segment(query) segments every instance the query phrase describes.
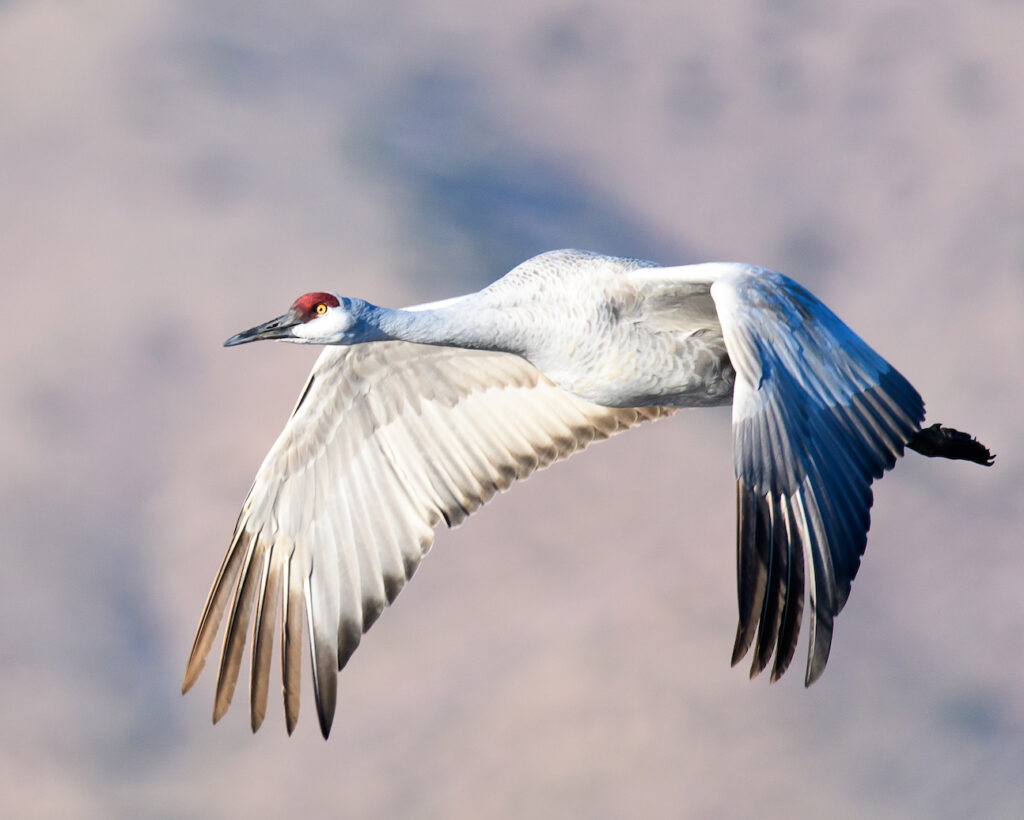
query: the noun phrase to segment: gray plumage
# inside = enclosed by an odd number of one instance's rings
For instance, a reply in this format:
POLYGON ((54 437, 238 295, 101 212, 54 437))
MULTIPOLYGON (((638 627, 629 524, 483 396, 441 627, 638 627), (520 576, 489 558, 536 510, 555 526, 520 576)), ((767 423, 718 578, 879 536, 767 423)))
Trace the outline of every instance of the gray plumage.
POLYGON ((215 721, 228 709, 237 680, 249 621, 253 621, 250 710, 253 731, 264 720, 275 621, 281 617, 285 715, 289 733, 298 717, 302 632, 308 634, 317 712, 326 738, 335 712, 337 676, 368 629, 416 570, 440 521, 454 527, 501 489, 595 441, 684 407, 733 404, 734 461, 738 503, 737 559, 739 616, 733 663, 754 646, 753 677, 775 656, 772 680, 784 673, 796 647, 807 592, 811 634, 805 682, 817 680, 828 658, 834 619, 844 604, 866 543, 873 480, 893 465, 908 444, 924 453, 991 463, 987 450, 968 436, 942 428, 966 455, 954 454, 938 433, 920 445, 923 402, 912 386, 805 289, 780 274, 750 265, 716 263, 669 268, 578 251, 554 251, 529 260, 478 293, 406 310, 391 310, 326 293, 301 296, 286 315, 227 340, 230 345, 267 338, 326 345, 288 423, 258 471, 202 616, 185 674, 183 692, 197 680, 225 611, 228 615, 215 698, 215 721))

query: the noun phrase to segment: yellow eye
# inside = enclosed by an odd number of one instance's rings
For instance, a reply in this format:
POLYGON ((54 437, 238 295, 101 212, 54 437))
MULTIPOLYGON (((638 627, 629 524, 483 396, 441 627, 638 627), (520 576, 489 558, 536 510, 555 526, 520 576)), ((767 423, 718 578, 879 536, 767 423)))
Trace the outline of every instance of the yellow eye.
POLYGON ((315 311, 318 315, 322 315, 326 313, 328 309, 325 303, 318 303, 315 307, 315 311))

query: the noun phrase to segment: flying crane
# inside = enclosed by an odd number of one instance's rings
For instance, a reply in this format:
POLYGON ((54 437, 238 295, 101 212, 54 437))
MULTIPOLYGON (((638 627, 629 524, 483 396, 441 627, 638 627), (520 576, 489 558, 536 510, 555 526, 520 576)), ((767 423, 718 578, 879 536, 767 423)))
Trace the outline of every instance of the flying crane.
POLYGON ((298 718, 303 631, 308 635, 317 713, 324 738, 329 735, 336 707, 337 676, 371 625, 413 575, 441 520, 452 527, 514 482, 601 439, 682 408, 732 404, 733 454, 738 510, 737 565, 739 620, 732 657, 734 665, 753 647, 752 678, 773 661, 771 680, 781 676, 793 658, 805 609, 810 623, 806 685, 821 676, 830 652, 834 618, 844 606, 866 545, 873 482, 910 448, 926 455, 993 464, 989 450, 966 433, 936 424, 923 429, 924 403, 912 385, 808 291, 780 273, 742 263, 710 263, 673 267, 564 249, 534 256, 480 292, 398 311, 325 292, 304 294, 284 315, 227 339, 226 347, 264 339, 325 345, 289 420, 256 474, 201 618, 186 669, 182 692, 192 688, 202 669, 224 614, 228 615, 216 686, 214 722, 230 705, 251 620, 250 718, 254 732, 265 718, 275 627, 280 619, 285 717, 289 735, 298 718))

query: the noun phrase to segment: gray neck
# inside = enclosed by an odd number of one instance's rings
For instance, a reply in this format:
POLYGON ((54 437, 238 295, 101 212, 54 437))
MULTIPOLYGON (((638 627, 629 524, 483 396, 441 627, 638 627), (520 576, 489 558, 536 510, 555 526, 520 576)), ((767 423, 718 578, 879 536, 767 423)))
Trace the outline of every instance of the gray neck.
POLYGON ((434 309, 401 310, 377 307, 368 303, 361 318, 368 326, 371 335, 384 340, 397 340, 424 344, 515 353, 521 355, 525 352, 520 329, 511 312, 490 307, 473 294, 434 309))

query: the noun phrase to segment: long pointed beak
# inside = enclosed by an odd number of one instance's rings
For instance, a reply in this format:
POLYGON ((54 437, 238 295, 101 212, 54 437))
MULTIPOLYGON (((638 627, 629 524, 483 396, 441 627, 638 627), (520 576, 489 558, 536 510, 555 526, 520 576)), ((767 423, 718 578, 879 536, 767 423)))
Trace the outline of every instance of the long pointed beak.
POLYGON ((228 347, 265 339, 288 339, 294 336, 291 329, 302 322, 293 311, 232 336, 224 342, 223 346, 228 347))

